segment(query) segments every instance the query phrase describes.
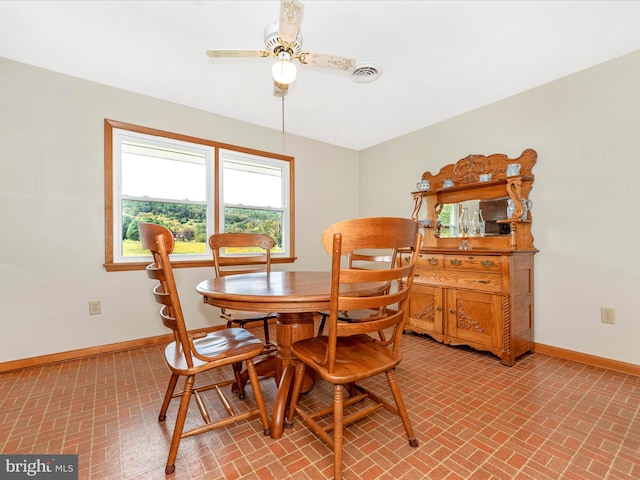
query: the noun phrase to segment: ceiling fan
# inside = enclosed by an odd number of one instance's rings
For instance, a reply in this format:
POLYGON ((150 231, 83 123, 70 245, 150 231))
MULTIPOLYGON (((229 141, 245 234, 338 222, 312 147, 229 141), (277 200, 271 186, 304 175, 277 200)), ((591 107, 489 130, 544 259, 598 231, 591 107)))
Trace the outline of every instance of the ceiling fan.
POLYGON ((305 4, 298 0, 281 0, 279 22, 273 22, 266 26, 264 33, 265 50, 207 50, 206 54, 210 57, 215 58, 260 57, 274 57, 279 60, 272 66, 272 72, 274 83, 274 95, 283 97, 287 94, 289 84, 295 81, 297 73, 296 65, 291 61, 295 59, 302 64, 313 65, 348 72, 354 69, 356 59, 344 57, 306 52, 302 52, 302 34, 300 28, 305 4))

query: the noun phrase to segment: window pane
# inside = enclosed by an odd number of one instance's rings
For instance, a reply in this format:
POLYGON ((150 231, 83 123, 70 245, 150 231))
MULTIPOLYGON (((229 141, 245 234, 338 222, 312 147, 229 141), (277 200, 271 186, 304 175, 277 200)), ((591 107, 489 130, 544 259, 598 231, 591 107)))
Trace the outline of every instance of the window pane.
POLYGON ((206 221, 207 209, 206 205, 132 200, 122 200, 122 207, 123 231, 122 256, 138 256, 147 254, 141 248, 137 226, 139 222, 155 223, 169 228, 174 235, 175 243, 174 254, 193 254, 202 255, 206 253, 206 246, 207 236, 206 221))
POLYGON ((224 188, 224 204, 247 205, 261 207, 281 208, 283 204, 282 195, 282 171, 280 167, 253 163, 246 161, 225 158, 223 174, 224 188))
POLYGON ((145 145, 122 142, 122 194, 129 196, 142 196, 161 199, 200 201, 206 200, 206 172, 205 157, 202 153, 198 153, 145 145))
POLYGON ((283 212, 275 210, 268 210, 230 207, 225 207, 225 220, 224 231, 228 233, 237 233, 241 232, 248 233, 257 233, 269 235, 274 239, 275 245, 272 251, 274 253, 282 251, 282 243, 283 233, 282 229, 283 221, 283 212))

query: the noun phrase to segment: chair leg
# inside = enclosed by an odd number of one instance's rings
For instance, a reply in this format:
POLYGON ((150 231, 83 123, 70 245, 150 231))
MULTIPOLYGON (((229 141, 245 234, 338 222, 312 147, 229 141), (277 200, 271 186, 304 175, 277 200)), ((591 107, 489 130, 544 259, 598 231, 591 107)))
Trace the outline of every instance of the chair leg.
POLYGON ((236 382, 236 383, 232 385, 232 392, 237 393, 240 399, 245 399, 245 393, 244 382, 242 376, 242 363, 236 363, 232 365, 236 382))
POLYGON ((185 383, 175 424, 171 443, 165 470, 166 475, 175 472, 175 462, 188 410, 195 377, 192 375, 186 378, 185 383))
POLYGON ((348 392, 350 397, 353 397, 359 394, 357 387, 355 383, 350 383, 348 384, 347 384, 346 388, 348 392))
POLYGON ((321 336, 323 333, 327 316, 328 315, 322 314, 321 315, 321 321, 319 327, 317 336, 321 336))
POLYGON ((334 406, 333 410, 334 448, 334 478, 337 480, 341 480, 342 470, 343 426, 344 390, 342 385, 334 385, 334 406))
POLYGON ((293 427, 293 421, 297 405, 301 391, 304 378, 305 374, 306 366, 303 362, 297 362, 294 382, 289 403, 289 408, 285 423, 285 427, 289 429, 293 427))
POLYGON ((172 374, 167 388, 159 416, 158 419, 160 423, 166 420, 166 413, 174 392, 179 376, 176 374, 172 374))
POLYGON ((269 345, 270 344, 269 331, 269 319, 266 319, 266 317, 263 321, 264 332, 265 340, 265 345, 269 345))
POLYGON ((402 421, 409 440, 409 445, 413 447, 418 447, 418 442, 413 431, 407 411, 399 388, 397 384, 393 370, 388 370, 386 374, 389 385, 397 407, 398 413, 402 421))
POLYGON ((248 374, 252 387, 263 425, 263 432, 265 436, 270 436, 270 426, 269 419, 264 400, 259 381, 259 378, 254 364, 252 359, 248 359, 246 362, 248 374))

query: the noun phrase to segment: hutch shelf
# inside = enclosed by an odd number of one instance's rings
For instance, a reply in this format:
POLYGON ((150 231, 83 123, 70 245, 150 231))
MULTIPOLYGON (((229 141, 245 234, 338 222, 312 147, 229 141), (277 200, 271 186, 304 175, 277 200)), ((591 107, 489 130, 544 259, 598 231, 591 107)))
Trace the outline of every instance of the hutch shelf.
POLYGON ((531 232, 532 216, 528 199, 534 180, 531 170, 537 159, 536 151, 527 148, 519 157, 511 159, 502 154, 468 156, 443 168, 435 175, 425 171, 421 183, 429 182, 429 190, 413 191, 414 207, 412 217, 422 225, 424 236, 410 300, 410 314, 406 330, 428 335, 440 342, 451 345, 466 345, 478 350, 493 352, 505 365, 514 366, 517 357, 533 349, 533 281, 535 249, 531 232), (474 236, 456 224, 464 207, 469 212, 482 209, 485 222, 484 232, 474 236), (507 166, 518 163, 519 173, 507 177, 507 166))

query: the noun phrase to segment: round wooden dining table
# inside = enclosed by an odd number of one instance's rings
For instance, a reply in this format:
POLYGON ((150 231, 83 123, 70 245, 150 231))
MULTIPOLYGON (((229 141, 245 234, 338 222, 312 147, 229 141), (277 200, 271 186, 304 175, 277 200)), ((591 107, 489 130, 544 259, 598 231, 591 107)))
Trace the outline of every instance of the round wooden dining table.
MULTIPOLYGON (((330 303, 331 272, 293 271, 273 271, 269 273, 265 272, 233 275, 205 280, 197 285, 196 291, 203 296, 204 302, 214 306, 243 311, 274 312, 278 314, 276 323, 277 351, 275 355, 255 364, 258 372, 263 375, 273 375, 278 385, 278 390, 272 416, 271 431, 272 438, 279 438, 283 435, 284 421, 295 370, 291 347, 294 342, 314 336, 314 313, 320 310, 328 310, 330 303)), ((359 284, 355 286, 345 286, 340 292, 347 295, 369 295, 381 289, 380 284, 359 284)), ((303 391, 309 391, 313 385, 313 378, 310 374, 304 384, 303 391)))

